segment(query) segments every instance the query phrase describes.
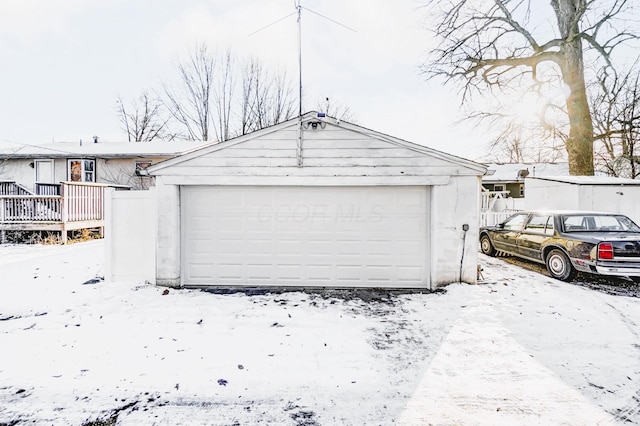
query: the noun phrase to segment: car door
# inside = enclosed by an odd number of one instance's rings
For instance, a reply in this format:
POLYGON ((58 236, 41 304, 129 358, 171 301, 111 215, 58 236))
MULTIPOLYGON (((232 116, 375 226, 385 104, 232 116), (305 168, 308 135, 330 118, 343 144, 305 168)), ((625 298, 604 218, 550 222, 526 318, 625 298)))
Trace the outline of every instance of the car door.
POLYGON ((494 246, 497 250, 513 254, 517 254, 517 239, 522 230, 524 225, 526 222, 528 217, 528 213, 519 213, 510 217, 501 224, 499 229, 493 234, 493 242, 494 246))
POLYGON ((519 255, 534 260, 543 261, 542 254, 542 245, 546 239, 553 235, 553 219, 551 215, 539 214, 532 214, 526 223, 523 230, 519 235, 517 239, 517 250, 519 255))

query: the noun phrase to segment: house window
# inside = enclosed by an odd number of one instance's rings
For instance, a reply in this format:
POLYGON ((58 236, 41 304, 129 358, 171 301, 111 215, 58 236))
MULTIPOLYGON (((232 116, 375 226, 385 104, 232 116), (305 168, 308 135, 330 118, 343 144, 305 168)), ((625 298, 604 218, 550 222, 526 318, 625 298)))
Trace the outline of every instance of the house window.
POLYGON ((140 176, 144 174, 142 172, 152 165, 152 161, 136 161, 135 164, 135 175, 140 176))
POLYGON ((505 186, 501 184, 501 185, 496 184, 495 186, 494 184, 494 191, 497 192, 505 191, 505 186))
POLYGON ((520 196, 520 197, 524 197, 524 184, 520 184, 519 188, 520 196))
POLYGON ((75 160, 68 160, 68 180, 72 182, 95 182, 95 160, 73 159, 75 160))

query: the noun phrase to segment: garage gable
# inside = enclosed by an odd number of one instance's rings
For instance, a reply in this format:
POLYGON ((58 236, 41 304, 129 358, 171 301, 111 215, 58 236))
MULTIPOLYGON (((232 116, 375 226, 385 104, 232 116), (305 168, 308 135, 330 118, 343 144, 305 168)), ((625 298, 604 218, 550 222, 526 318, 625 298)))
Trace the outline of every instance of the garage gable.
POLYGON ((352 184, 359 185, 419 185, 446 184, 450 176, 477 176, 484 173, 485 167, 479 164, 386 135, 358 126, 326 117, 318 117, 318 113, 312 112, 298 118, 225 142, 206 147, 151 167, 149 171, 152 175, 172 177, 165 182, 177 184, 241 184, 258 185, 281 184, 294 177, 299 184, 312 185, 352 184))

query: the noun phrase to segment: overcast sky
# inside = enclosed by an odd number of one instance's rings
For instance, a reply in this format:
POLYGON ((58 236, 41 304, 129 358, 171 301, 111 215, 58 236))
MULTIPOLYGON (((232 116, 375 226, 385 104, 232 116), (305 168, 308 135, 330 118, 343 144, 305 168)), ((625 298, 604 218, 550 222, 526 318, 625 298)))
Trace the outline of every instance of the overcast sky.
MULTIPOLYGON (((175 62, 198 42, 205 42, 214 49, 229 49, 240 55, 256 55, 271 67, 286 67, 291 77, 297 77, 297 27, 294 0, 20 0, 0 2, 0 52, 2 59, 0 86, 0 140, 24 143, 88 140, 97 134, 102 142, 127 140, 116 115, 116 100, 120 95, 125 99, 136 97, 144 90, 158 89, 163 82, 175 81, 175 62), (268 26, 291 13, 295 15, 268 26), (269 26, 251 37, 254 31, 269 26)), ((453 124, 459 117, 459 99, 455 88, 426 81, 419 68, 430 45, 429 33, 424 27, 424 17, 417 0, 313 0, 302 0, 302 6, 350 27, 354 32, 305 10, 302 16, 304 111, 315 109, 317 99, 328 97, 339 104, 349 106, 359 125, 470 159, 476 159, 484 153, 488 138, 453 124)))

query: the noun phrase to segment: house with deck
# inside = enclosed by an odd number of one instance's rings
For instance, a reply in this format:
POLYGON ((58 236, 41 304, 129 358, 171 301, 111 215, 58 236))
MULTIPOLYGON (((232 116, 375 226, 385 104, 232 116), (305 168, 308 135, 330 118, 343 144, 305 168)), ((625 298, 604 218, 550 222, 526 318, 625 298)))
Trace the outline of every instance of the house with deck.
POLYGON ((148 189, 154 185, 154 178, 143 173, 147 167, 207 144, 201 142, 179 141, 108 143, 99 143, 97 139, 92 142, 62 142, 39 145, 7 144, 0 148, 0 242, 4 241, 7 231, 49 231, 60 232, 62 241, 66 242, 68 231, 83 229, 103 229, 105 188, 111 187, 118 189, 148 189))
POLYGON ((147 189, 153 185, 153 178, 141 173, 147 167, 202 146, 207 143, 188 141, 117 142, 99 142, 95 139, 90 142, 60 142, 37 145, 17 144, 10 144, 0 147, 0 180, 13 182, 36 194, 53 193, 57 191, 48 186, 59 186, 59 182, 99 183, 133 189, 147 189))

